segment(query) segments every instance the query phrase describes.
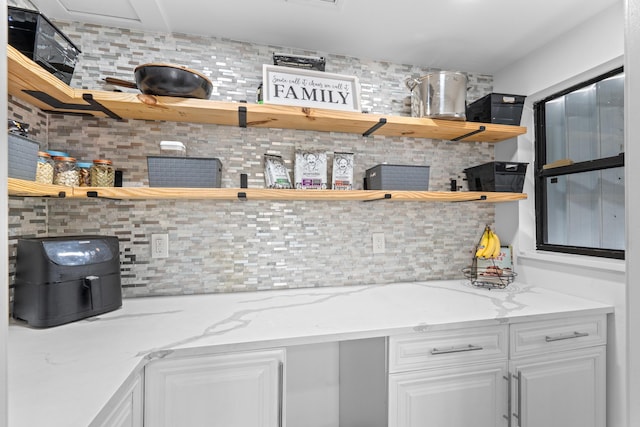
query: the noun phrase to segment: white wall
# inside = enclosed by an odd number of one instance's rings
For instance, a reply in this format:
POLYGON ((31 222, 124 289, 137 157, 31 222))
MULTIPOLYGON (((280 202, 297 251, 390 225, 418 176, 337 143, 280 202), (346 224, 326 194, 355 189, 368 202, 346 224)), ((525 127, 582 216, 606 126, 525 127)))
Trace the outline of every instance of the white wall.
MULTIPOLYGON (((640 335, 640 310, 640 292, 634 279, 640 275, 640 265, 637 261, 640 256, 640 199, 637 195, 635 186, 627 185, 626 190, 626 212, 627 244, 626 249, 627 271, 627 292, 626 296, 627 308, 627 375, 628 381, 627 402, 629 417, 628 426, 640 426, 640 335)), ((625 161, 627 166, 625 170, 625 182, 637 184, 640 180, 640 152, 637 148, 637 142, 640 138, 640 121, 636 120, 640 112, 640 52, 640 0, 626 0, 625 32, 625 69, 626 75, 625 98, 625 161), (631 164, 637 167, 628 167, 631 164)))
MULTIPOLYGON (((564 35, 519 61, 512 64, 494 75, 494 92, 519 94, 527 96, 521 124, 529 129, 527 134, 496 146, 496 159, 529 162, 524 191, 529 194, 528 200, 496 206, 496 227, 503 238, 514 245, 519 278, 526 282, 533 283, 576 295, 613 304, 617 310, 609 328, 608 379, 608 427, 626 426, 625 414, 626 408, 626 318, 625 265, 623 261, 598 259, 590 257, 555 254, 535 251, 535 216, 533 172, 534 168, 534 148, 533 103, 558 91, 623 65, 625 42, 625 3, 621 0, 618 4, 606 10, 593 19, 567 31, 564 35)), ((628 177, 626 183, 635 182, 628 177)))
MULTIPOLYGON (((0 212, 0 260, 4 260, 0 265, 0 427, 8 427, 7 405, 8 397, 7 385, 8 381, 7 362, 8 308, 8 211, 3 208, 0 212)), ((8 206, 7 195, 7 160, 8 156, 6 132, 0 134, 0 206, 8 206)), ((0 46, 7 46, 7 0, 0 0, 0 46)), ((7 88, 5 84, 0 86, 0 123, 6 123, 7 115, 7 88)), ((0 60, 0 81, 7 82, 7 66, 6 55, 1 55, 0 60)))

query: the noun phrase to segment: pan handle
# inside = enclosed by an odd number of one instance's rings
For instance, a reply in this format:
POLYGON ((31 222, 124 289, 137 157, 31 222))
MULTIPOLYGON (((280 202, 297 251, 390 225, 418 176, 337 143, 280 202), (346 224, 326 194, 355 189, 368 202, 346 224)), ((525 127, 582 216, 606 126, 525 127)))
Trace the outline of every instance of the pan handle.
POLYGON ((134 89, 138 89, 137 83, 129 81, 111 77, 107 77, 103 79, 106 83, 107 83, 115 85, 134 89))

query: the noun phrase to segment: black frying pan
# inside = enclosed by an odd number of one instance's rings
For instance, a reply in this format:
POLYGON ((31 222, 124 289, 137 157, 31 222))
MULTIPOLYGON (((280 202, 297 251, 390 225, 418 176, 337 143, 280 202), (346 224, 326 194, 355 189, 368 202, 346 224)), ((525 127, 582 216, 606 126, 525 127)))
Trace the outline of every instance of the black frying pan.
POLYGON ((144 94, 152 95, 207 99, 210 97, 213 87, 212 82, 203 74, 185 67, 169 64, 151 63, 153 64, 144 64, 135 68, 134 73, 136 83, 124 80, 108 77, 104 79, 107 83, 115 85, 138 89, 144 94))

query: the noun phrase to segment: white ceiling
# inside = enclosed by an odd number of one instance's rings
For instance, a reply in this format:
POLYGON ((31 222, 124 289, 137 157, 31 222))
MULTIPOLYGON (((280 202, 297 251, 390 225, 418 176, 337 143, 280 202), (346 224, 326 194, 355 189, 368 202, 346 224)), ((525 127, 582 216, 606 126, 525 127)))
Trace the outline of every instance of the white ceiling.
POLYGON ((492 74, 622 0, 334 0, 195 0, 29 0, 48 17, 57 20, 99 23, 110 26, 223 37, 235 40, 334 54, 436 68, 479 72, 492 74))

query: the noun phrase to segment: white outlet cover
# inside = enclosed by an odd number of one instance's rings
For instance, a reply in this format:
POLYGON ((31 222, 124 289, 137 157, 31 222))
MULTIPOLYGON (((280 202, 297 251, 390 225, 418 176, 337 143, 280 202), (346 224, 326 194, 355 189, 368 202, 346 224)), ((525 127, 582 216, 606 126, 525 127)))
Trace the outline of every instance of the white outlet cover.
POLYGON ((385 252, 385 237, 384 233, 372 233, 372 250, 373 254, 384 254, 385 252))
POLYGON ((169 243, 168 238, 168 234, 151 234, 151 240, 150 244, 151 248, 151 254, 152 258, 168 258, 168 247, 169 243))

